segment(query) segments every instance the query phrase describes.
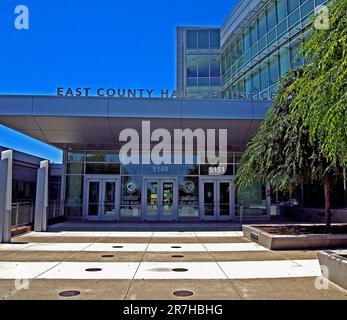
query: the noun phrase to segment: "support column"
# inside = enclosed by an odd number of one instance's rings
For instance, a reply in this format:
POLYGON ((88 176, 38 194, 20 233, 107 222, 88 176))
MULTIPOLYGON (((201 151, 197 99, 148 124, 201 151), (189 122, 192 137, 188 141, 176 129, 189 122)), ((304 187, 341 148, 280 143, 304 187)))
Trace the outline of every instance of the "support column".
POLYGON ((35 212, 35 217, 34 228, 35 232, 47 232, 47 227, 48 195, 48 185, 49 165, 49 161, 42 161, 38 170, 37 177, 36 197, 35 212))
POLYGON ((271 216, 271 205, 272 207, 271 198, 271 192, 272 192, 270 183, 266 183, 266 203, 267 213, 270 218, 271 216))
POLYGON ((12 201, 12 181, 13 153, 10 149, 1 153, 0 170, 0 243, 11 243, 11 223, 12 201))

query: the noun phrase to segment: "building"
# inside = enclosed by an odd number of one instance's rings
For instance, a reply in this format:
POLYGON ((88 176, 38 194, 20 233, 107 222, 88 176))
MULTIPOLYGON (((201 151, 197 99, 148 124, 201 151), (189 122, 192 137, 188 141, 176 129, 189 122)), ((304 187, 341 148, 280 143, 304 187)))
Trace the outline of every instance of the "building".
MULTIPOLYGON (((247 192, 237 192, 233 182, 242 151, 259 126, 269 105, 268 102, 221 100, 164 99, 156 98, 135 99, 86 97, 0 96, 0 123, 6 126, 64 150, 63 199, 65 206, 65 216, 70 219, 99 220, 147 220, 151 221, 192 220, 227 220, 238 219, 240 204, 251 204, 256 206, 248 213, 267 218, 265 192, 263 186, 256 186, 247 192), (157 165, 153 163, 124 165, 120 162, 119 153, 122 145, 119 141, 120 133, 125 129, 137 130, 141 142, 144 138, 142 127, 144 121, 150 121, 151 131, 163 128, 174 136, 174 129, 229 129, 227 149, 228 153, 227 166, 223 175, 211 175, 211 166, 197 163, 183 164, 157 165)), ((195 156, 199 150, 195 148, 195 156)))
MULTIPOLYGON (((177 99, 91 97, 0 96, 0 123, 34 138, 64 150, 62 179, 54 178, 56 191, 61 188, 60 194, 54 197, 61 200, 65 217, 71 219, 94 221, 144 220, 148 221, 205 220, 238 220, 242 211, 246 218, 266 219, 270 217, 271 196, 274 203, 287 202, 288 196, 272 195, 264 186, 256 185, 242 193, 235 188, 234 179, 243 152, 264 118, 279 79, 284 73, 302 61, 300 57, 295 60, 299 43, 309 36, 306 27, 309 16, 322 1, 312 0, 241 0, 221 28, 179 27, 177 31, 177 99), (170 156, 168 162, 160 164, 143 160, 157 143, 148 138, 144 126, 144 122, 150 125, 149 136, 161 128, 171 140, 164 147, 177 152, 172 139, 176 129, 201 130, 205 143, 209 136, 209 129, 228 130, 226 150, 227 158, 222 169, 197 161, 201 148, 192 148, 194 163, 176 163, 170 156), (121 132, 129 129, 138 140, 137 153, 141 162, 134 164, 124 164, 120 158, 120 151, 126 140, 120 141, 121 132)), ((304 202, 304 188, 294 196, 304 202)), ((341 192, 340 199, 345 198, 346 189, 341 192)), ((289 195, 289 203, 294 199, 289 195)))
POLYGON ((177 93, 178 97, 183 97, 195 99, 217 99, 221 97, 221 91, 220 93, 221 83, 220 44, 220 29, 217 28, 177 27, 177 93))
MULTIPOLYGON (((21 203, 25 202, 30 203, 35 203, 36 189, 37 170, 40 166, 40 162, 45 160, 22 152, 14 150, 13 153, 13 179, 12 184, 13 188, 12 193, 12 203, 21 203)), ((0 153, 8 149, 0 145, 0 153)))
POLYGON ((177 54, 178 58, 177 71, 177 86, 179 95, 188 98, 214 98, 220 96, 225 99, 240 99, 271 100, 276 92, 279 79, 289 70, 303 64, 303 57, 297 54, 302 41, 306 41, 310 35, 308 29, 309 19, 319 5, 326 4, 326 0, 240 0, 221 28, 209 32, 216 40, 208 50, 207 41, 207 35, 208 29, 191 28, 187 27, 177 29, 177 54), (220 57, 221 86, 218 88, 217 64, 220 57), (207 59, 211 59, 210 70, 209 89, 207 80, 208 70, 207 59), (217 50, 218 30, 220 30, 220 46, 217 50))

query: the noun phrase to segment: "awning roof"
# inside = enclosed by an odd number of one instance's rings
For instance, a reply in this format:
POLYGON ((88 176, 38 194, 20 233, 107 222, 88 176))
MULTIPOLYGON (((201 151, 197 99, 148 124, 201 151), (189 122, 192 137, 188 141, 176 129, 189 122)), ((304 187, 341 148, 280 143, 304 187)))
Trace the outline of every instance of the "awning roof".
POLYGON ((15 96, 0 96, 0 123, 8 127, 34 138, 62 149, 82 150, 86 149, 99 150, 114 150, 120 147, 118 140, 119 134, 124 128, 136 129, 141 132, 142 121, 151 121, 152 130, 164 128, 172 132, 175 129, 228 129, 229 135, 228 140, 229 148, 236 151, 242 150, 257 130, 269 106, 269 102, 259 101, 217 100, 148 99, 125 99, 119 98, 79 97, 15 96))

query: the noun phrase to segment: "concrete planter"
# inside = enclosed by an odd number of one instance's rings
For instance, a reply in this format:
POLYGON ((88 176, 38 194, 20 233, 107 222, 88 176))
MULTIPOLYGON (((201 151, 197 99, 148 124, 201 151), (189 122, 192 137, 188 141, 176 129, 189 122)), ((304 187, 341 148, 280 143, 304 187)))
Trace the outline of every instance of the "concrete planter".
POLYGON ((319 249, 342 248, 347 248, 347 234, 315 234, 293 235, 277 235, 269 233, 260 229, 266 225, 258 226, 250 226, 244 225, 243 230, 244 236, 250 240, 259 244, 271 250, 314 250, 319 249))
POLYGON ((329 280, 347 291, 347 250, 345 256, 342 256, 334 252, 328 251, 320 252, 319 251, 318 256, 319 260, 324 276, 329 280))

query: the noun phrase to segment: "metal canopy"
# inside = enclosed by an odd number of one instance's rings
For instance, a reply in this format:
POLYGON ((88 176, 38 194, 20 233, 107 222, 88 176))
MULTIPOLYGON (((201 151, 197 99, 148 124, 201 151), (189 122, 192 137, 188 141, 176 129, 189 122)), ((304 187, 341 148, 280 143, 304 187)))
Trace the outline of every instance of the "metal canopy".
POLYGON ((136 99, 81 97, 13 96, 0 96, 0 123, 8 127, 41 141, 65 150, 118 150, 120 146, 118 139, 121 131, 128 128, 137 130, 141 133, 142 121, 151 121, 152 130, 163 128, 171 132, 175 129, 228 129, 229 134, 228 141, 230 150, 242 151, 250 139, 255 133, 264 117, 269 105, 268 101, 214 100, 148 99, 136 99))

